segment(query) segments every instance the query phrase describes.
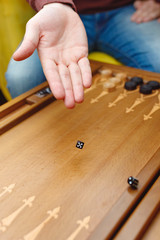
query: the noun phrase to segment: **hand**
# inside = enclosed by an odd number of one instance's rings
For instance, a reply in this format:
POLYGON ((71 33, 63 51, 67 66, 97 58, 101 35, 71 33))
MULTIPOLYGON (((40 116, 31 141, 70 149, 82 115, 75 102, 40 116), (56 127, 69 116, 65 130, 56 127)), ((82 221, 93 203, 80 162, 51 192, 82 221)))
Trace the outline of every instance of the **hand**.
POLYGON ((131 20, 132 21, 138 23, 147 22, 156 19, 160 22, 160 4, 155 2, 154 0, 150 0, 144 1, 137 0, 136 2, 135 0, 134 7, 136 8, 136 12, 132 15, 131 20))
POLYGON ((46 4, 32 19, 31 17, 26 26, 26 32, 22 43, 18 50, 14 53, 13 58, 18 61, 28 58, 34 51, 37 48, 44 72, 54 96, 58 99, 63 99, 67 108, 73 108, 76 102, 79 103, 83 101, 84 95, 83 87, 87 88, 91 86, 91 79, 92 79, 89 61, 87 57, 88 53, 88 49, 86 33, 83 24, 78 15, 71 7, 64 4, 56 3, 46 4))

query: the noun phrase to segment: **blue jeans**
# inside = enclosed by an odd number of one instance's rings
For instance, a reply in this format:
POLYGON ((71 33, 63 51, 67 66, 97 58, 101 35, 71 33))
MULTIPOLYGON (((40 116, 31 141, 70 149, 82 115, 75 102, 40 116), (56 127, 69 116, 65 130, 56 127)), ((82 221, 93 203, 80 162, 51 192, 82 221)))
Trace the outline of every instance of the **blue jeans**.
MULTIPOLYGON (((86 15, 80 15, 85 27, 88 37, 89 51, 99 51, 104 52, 112 56, 121 62, 125 65, 150 71, 155 72, 160 72, 160 24, 156 20, 145 23, 137 24, 130 21, 131 16, 135 11, 133 5, 129 5, 124 7, 109 11, 101 13, 86 15)), ((46 80, 45 76, 43 72, 37 51, 35 51, 33 55, 27 59, 20 62, 16 62, 12 58, 9 64, 8 69, 6 73, 6 77, 8 84, 8 88, 13 98, 27 91, 46 80)))

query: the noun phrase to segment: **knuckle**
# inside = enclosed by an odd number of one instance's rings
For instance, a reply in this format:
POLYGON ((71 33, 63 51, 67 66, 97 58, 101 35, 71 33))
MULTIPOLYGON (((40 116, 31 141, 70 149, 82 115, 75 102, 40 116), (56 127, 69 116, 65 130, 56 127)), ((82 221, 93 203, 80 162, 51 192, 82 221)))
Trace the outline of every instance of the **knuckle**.
POLYGON ((73 73, 76 75, 80 73, 78 68, 75 67, 73 70, 73 73))
POLYGON ((62 76, 63 79, 69 79, 70 76, 68 71, 63 71, 61 76, 62 76))
POLYGON ((65 87, 65 91, 70 92, 72 91, 72 86, 70 85, 66 86, 65 87))

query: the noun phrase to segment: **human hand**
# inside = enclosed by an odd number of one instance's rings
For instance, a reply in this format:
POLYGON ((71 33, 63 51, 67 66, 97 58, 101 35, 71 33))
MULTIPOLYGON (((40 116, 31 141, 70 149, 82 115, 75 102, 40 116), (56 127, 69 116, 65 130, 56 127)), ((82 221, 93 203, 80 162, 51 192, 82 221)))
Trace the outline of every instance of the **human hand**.
POLYGON ((88 53, 88 49, 86 33, 83 25, 77 13, 69 6, 58 3, 52 3, 46 5, 32 18, 28 21, 24 38, 22 43, 18 50, 14 53, 13 58, 18 61, 28 58, 34 51, 37 48, 44 73, 55 98, 59 99, 63 99, 67 108, 73 108, 75 104, 83 101, 84 97, 84 92, 83 87, 87 88, 91 86, 91 82, 92 76, 89 61, 87 57, 88 53))
POLYGON ((132 21, 138 23, 147 22, 156 19, 160 22, 160 4, 155 2, 154 0, 150 0, 144 1, 137 0, 136 2, 135 0, 134 7, 136 8, 136 12, 132 15, 131 20, 132 21))

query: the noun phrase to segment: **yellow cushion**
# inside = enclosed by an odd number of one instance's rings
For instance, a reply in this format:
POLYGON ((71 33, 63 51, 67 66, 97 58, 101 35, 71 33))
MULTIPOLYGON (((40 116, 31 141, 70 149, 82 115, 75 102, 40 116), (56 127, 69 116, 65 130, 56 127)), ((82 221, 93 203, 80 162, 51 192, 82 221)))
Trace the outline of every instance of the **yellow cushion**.
POLYGON ((6 72, 9 61, 13 53, 19 44, 23 37, 25 31, 25 27, 26 23, 34 14, 34 12, 27 2, 24 0, 0 0, 0 24, 1 22, 0 31, 0 63, 0 87, 6 99, 10 101, 11 97, 6 86, 5 72, 6 72))
POLYGON ((107 63, 118 65, 124 65, 118 61, 114 58, 109 55, 102 52, 93 52, 89 54, 89 58, 90 60, 94 60, 107 63))
POLYGON ((11 97, 9 92, 6 86, 6 81, 3 77, 1 80, 0 78, 0 88, 6 100, 9 100, 7 101, 11 100, 11 97))

